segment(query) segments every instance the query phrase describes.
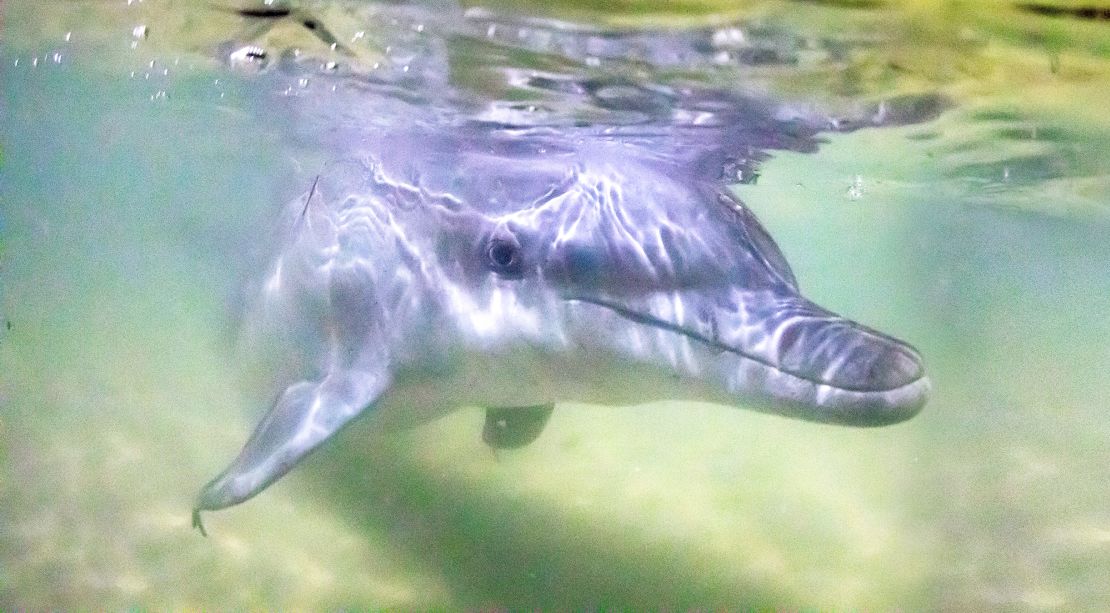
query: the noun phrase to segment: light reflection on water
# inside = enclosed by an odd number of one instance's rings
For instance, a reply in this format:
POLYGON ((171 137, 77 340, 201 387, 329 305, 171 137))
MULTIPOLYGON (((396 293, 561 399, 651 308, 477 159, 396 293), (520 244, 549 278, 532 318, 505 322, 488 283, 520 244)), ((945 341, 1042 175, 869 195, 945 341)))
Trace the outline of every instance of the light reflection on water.
MULTIPOLYGON (((145 55, 83 57, 78 42, 100 36, 128 51, 137 19, 115 12, 100 27, 70 25, 31 46, 13 36, 3 55, 2 275, 4 328, 0 329, 0 523, 0 605, 262 606, 576 604, 580 605, 731 604, 873 608, 1097 608, 1108 596, 1103 578, 1110 567, 1108 429, 1101 417, 1110 330, 1105 130, 1087 106, 1110 86, 1084 23, 1053 65, 1021 46, 983 57, 984 41, 1005 42, 1013 32, 990 22, 973 23, 960 48, 964 76, 918 72, 901 39, 825 45, 803 17, 750 30, 771 42, 742 69, 759 87, 850 113, 903 86, 869 72, 884 54, 926 82, 915 91, 942 89, 956 104, 936 122, 833 136, 816 154, 781 153, 758 167, 758 181, 738 188, 783 248, 807 294, 832 308, 912 341, 924 353, 935 395, 919 418, 896 428, 862 431, 800 423, 720 407, 666 403, 636 408, 560 407, 544 435, 528 449, 494 457, 480 444, 480 413, 467 409, 411 432, 381 435, 355 427, 273 490, 212 520, 212 538, 200 539, 188 527, 188 509, 197 486, 236 449, 265 401, 234 348, 240 288, 264 260, 275 212, 310 182, 317 156, 304 142, 292 145, 250 80, 202 59, 245 28, 232 19, 210 47, 182 32, 180 58, 160 46, 145 55), (998 76, 1020 64, 1023 50, 1032 58, 1021 76, 998 76), (783 76, 812 76, 790 89, 783 76)), ((667 102, 644 88, 550 80, 516 88, 505 65, 467 58, 489 58, 491 41, 479 38, 454 41, 451 69, 497 112, 636 120, 667 102)), ((529 25, 531 38, 503 62, 560 73, 627 56, 596 48, 584 55, 538 47, 542 32, 529 25)), ((679 55, 660 78, 680 79, 721 52, 712 46, 679 55)), ((146 7, 146 45, 172 45, 175 20, 146 7)), ((351 40, 360 27, 331 4, 318 12, 340 40, 351 40)), ((317 44, 281 24, 260 36, 267 45, 317 44)), ((922 56, 933 57, 947 28, 940 20, 920 29, 922 56)), ((677 47, 670 44, 642 33, 634 46, 646 57, 677 47)), ((350 63, 373 66, 372 32, 350 63)), ((398 67, 399 88, 419 68, 415 54, 398 67)), ((844 17, 846 40, 870 11, 844 17)), ((725 31, 719 45, 741 56, 725 31)), ((425 67, 433 77, 446 78, 439 64, 425 67)))

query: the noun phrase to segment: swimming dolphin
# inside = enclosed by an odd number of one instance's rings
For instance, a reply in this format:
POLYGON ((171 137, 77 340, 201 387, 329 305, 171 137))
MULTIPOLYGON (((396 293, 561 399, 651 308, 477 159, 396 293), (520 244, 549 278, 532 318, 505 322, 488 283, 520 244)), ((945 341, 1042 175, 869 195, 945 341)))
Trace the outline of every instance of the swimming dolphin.
MULTIPOLYGON (((328 149, 343 152, 288 209, 285 239, 259 295, 259 311, 281 320, 306 365, 301 377, 287 384, 234 461, 199 492, 192 521, 201 531, 200 512, 233 506, 258 494, 357 416, 416 423, 462 406, 488 407, 482 438, 493 448, 518 447, 538 437, 557 401, 623 406, 669 398, 708 401, 814 421, 857 426, 879 426, 907 420, 923 408, 930 386, 917 351, 905 343, 842 317, 804 298, 782 252, 749 209, 725 186, 721 176, 749 170, 772 149, 814 150, 818 131, 825 128, 750 98, 642 88, 623 82, 585 82, 579 90, 612 100, 623 96, 664 119, 615 125, 524 125, 477 114, 413 111, 421 102, 376 93, 364 80, 349 86, 338 76, 338 93, 327 99, 303 98, 328 149)), ((566 85, 536 80, 537 88, 566 85)))
MULTIPOLYGON (((874 427, 906 420, 922 408, 929 386, 918 353, 907 344, 834 314, 804 298, 782 253, 749 209, 724 189, 618 138, 570 139, 535 131, 477 129, 381 139, 395 144, 370 161, 345 164, 321 178, 304 203, 295 201, 295 227, 264 288, 264 301, 292 305, 299 325, 309 330, 316 374, 287 386, 232 464, 200 492, 196 512, 232 506, 257 494, 354 418, 365 412, 436 414, 464 404, 497 408, 484 438, 496 446, 500 429, 513 429, 511 407, 522 407, 526 430, 541 428, 553 402, 632 404, 668 398, 706 400, 816 421, 874 427)), ((505 447, 526 442, 534 435, 507 434, 505 447)))

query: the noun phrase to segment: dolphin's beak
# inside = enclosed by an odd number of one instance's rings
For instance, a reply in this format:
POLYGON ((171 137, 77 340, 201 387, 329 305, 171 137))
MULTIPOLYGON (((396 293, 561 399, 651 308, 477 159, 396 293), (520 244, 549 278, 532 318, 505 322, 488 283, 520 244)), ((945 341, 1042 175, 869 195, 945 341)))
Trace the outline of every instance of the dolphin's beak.
POLYGON ((706 295, 686 296, 681 292, 635 304, 593 299, 584 300, 605 308, 624 319, 686 337, 690 342, 690 359, 698 363, 688 370, 714 379, 743 404, 759 410, 814 421, 857 426, 879 426, 901 422, 917 414, 925 403, 930 387, 919 353, 910 345, 835 314, 790 291, 770 290, 745 293, 706 301, 706 295))
POLYGON ((833 313, 806 299, 791 289, 743 293, 718 303, 713 313, 715 344, 727 350, 719 359, 718 376, 724 377, 728 390, 741 395, 751 390, 765 394, 769 399, 765 410, 810 420, 856 426, 878 426, 901 422, 917 414, 925 403, 929 387, 920 355, 908 344, 833 313))
POLYGON ((767 386, 782 402, 777 410, 811 420, 858 426, 879 426, 900 422, 915 416, 925 404, 930 385, 919 353, 906 343, 837 315, 799 297, 793 307, 770 317, 763 324, 767 331, 765 351, 751 350, 741 342, 731 345, 739 354, 764 354, 771 369, 767 377, 767 386))

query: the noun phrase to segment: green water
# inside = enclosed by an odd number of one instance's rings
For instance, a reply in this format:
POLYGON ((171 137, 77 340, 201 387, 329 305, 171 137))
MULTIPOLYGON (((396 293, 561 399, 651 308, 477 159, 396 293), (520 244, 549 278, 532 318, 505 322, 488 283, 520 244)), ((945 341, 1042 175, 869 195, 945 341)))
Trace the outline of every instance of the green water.
POLYGON ((535 445, 496 457, 480 442, 481 412, 467 408, 412 431, 381 435, 357 425, 250 503, 208 517, 209 539, 190 529, 189 512, 197 488, 236 453, 264 404, 236 346, 240 288, 262 265, 274 215, 311 177, 270 119, 248 111, 256 92, 210 65, 187 12, 158 14, 149 0, 142 15, 83 3, 65 18, 10 7, 1 59, 0 223, 0 608, 214 608, 702 606, 844 609, 1100 610, 1110 598, 1110 420, 1105 419, 1110 380, 1110 116, 1103 105, 1110 90, 1110 25, 1008 14, 992 20, 960 4, 880 10, 752 4, 761 16, 782 9, 797 28, 850 27, 874 18, 917 35, 878 46, 856 64, 779 87, 785 94, 843 89, 846 69, 863 90, 940 89, 955 101, 952 110, 930 124, 834 136, 816 155, 780 154, 763 166, 758 183, 737 188, 782 247, 810 298, 913 343, 925 357, 935 393, 923 413, 904 425, 870 431, 813 425, 718 406, 665 403, 626 408, 561 405, 535 445), (132 26, 149 22, 161 74, 127 48, 132 26), (103 57, 81 50, 81 38, 109 40, 103 57), (944 37, 968 29, 964 47, 944 37), (873 67, 907 65, 893 76, 873 67))

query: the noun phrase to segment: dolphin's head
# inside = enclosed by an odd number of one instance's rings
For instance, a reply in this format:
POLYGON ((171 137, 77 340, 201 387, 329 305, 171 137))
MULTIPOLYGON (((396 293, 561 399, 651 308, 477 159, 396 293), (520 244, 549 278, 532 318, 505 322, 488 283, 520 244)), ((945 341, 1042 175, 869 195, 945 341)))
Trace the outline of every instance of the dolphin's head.
MULTIPOLYGON (((414 343, 441 357, 461 342, 464 355, 502 355, 516 361, 522 348, 560 358, 548 364, 547 377, 559 377, 569 357, 614 367, 606 373, 614 398, 648 400, 661 389, 690 390, 696 396, 810 420, 864 426, 898 423, 919 412, 929 388, 918 353, 907 344, 828 311, 803 297, 782 253, 751 212, 723 188, 692 170, 697 165, 679 164, 623 141, 600 138, 568 140, 486 134, 445 143, 416 139, 420 155, 399 145, 373 162, 380 211, 406 240, 394 260, 406 263, 389 273, 419 280, 423 292, 395 301, 408 306, 408 325, 396 320, 386 326, 398 332, 395 354, 424 359, 412 353, 414 343), (622 376, 622 368, 676 383, 670 388, 653 384, 643 398, 626 386, 646 387, 642 377, 622 376)), ((570 396, 604 402, 607 397, 570 396)))

